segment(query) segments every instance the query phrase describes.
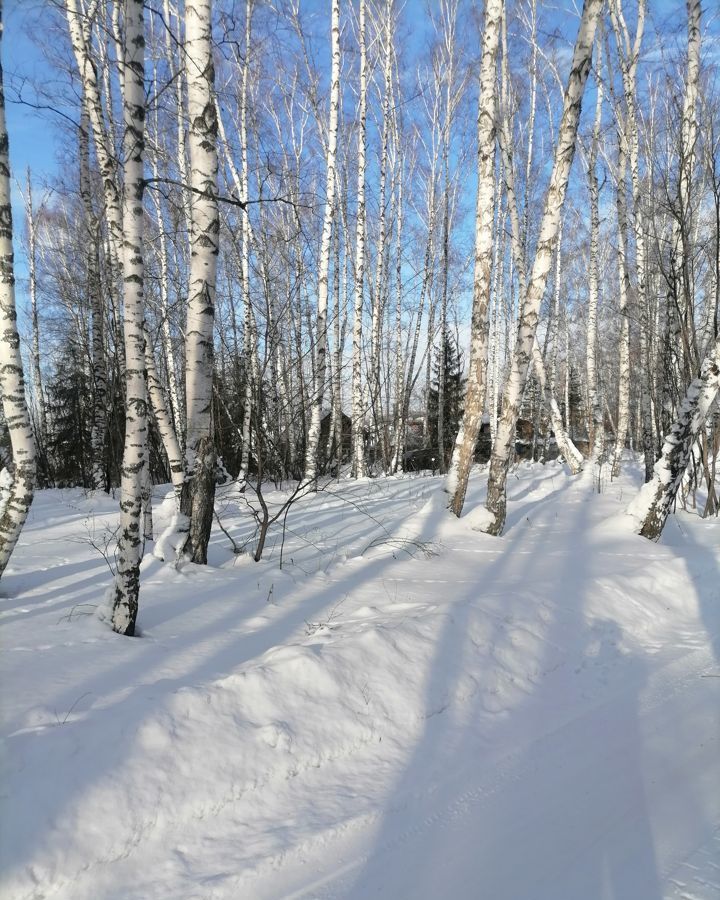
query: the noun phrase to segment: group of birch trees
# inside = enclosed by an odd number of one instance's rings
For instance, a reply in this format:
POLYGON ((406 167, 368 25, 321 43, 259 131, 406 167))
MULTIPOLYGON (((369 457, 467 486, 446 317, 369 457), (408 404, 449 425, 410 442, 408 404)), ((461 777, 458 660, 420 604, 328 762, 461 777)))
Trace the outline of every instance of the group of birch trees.
POLYGON ((544 459, 558 453, 574 474, 588 468, 598 482, 618 475, 633 449, 643 453, 646 486, 633 506, 643 535, 657 537, 679 490, 692 499, 701 487, 705 513, 717 513, 720 255, 720 94, 715 47, 720 23, 696 0, 670 21, 655 20, 645 0, 588 0, 570 17, 533 0, 443 0, 424 6, 389 0, 156 0, 62 0, 46 11, 36 39, 56 77, 42 84, 13 86, 20 100, 47 111, 62 149, 62 175, 11 173, 0 121, 0 298, 5 470, 0 521, 0 570, 6 564, 32 497, 35 471, 41 484, 120 489, 121 529, 112 604, 115 630, 134 633, 143 542, 151 533, 151 485, 171 480, 177 493, 176 552, 205 563, 217 480, 230 477, 242 484, 291 481, 311 490, 320 478, 393 474, 419 462, 445 473, 449 510, 459 516, 483 434, 491 447, 484 529, 498 535, 505 525, 505 478, 518 452, 544 459), (10 178, 25 202, 26 222, 13 232, 27 259, 26 392, 13 295, 10 178), (464 409, 458 420, 445 360, 449 346, 459 346, 464 364, 464 409))

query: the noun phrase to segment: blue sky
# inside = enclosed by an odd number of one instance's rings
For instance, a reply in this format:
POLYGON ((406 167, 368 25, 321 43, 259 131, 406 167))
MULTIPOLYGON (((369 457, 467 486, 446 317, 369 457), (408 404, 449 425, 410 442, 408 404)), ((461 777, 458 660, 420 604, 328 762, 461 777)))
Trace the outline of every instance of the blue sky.
MULTIPOLYGON (((10 138, 11 163, 14 177, 24 182, 26 168, 30 166, 38 195, 46 181, 55 177, 60 170, 57 115, 49 111, 39 111, 16 103, 18 85, 26 78, 29 86, 23 92, 29 99, 33 96, 31 84, 54 77, 35 43, 28 35, 28 31, 37 32, 53 13, 49 9, 47 0, 5 0, 3 48, 7 115, 10 138)), ((661 31, 683 31, 685 20, 685 4, 680 0, 649 0, 649 12, 654 23, 661 26, 661 31)), ((720 44, 720 5, 717 0, 704 0, 706 51, 713 41, 716 49, 720 44)), ((567 12, 573 7, 573 0, 561 0, 556 7, 558 24, 573 39, 576 18, 567 12)), ((424 22, 427 16, 425 0, 406 0, 404 7, 404 21, 412 23, 415 5, 424 22)), ((13 204, 17 227, 16 234, 21 233, 24 213, 19 193, 14 185, 13 204)), ((17 274, 21 281, 27 273, 21 247, 16 243, 17 274)), ((318 12, 322 10, 323 0, 307 0, 307 6, 318 12)), ((646 50, 654 37, 654 28, 648 23, 646 50)), ((546 9, 556 6, 548 3, 546 9)))

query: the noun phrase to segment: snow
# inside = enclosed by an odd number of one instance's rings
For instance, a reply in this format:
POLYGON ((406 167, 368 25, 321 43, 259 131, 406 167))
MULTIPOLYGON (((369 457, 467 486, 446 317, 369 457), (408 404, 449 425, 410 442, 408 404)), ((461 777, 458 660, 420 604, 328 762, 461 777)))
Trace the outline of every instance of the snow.
MULTIPOLYGON (((214 531, 208 567, 165 565, 147 551, 143 567, 138 639, 115 636, 101 617, 118 518, 116 500, 75 491, 41 491, 2 583, 2 815, 0 895, 4 897, 127 900, 211 898, 492 898, 496 900, 711 900, 720 889, 720 523, 683 512, 670 519, 659 545, 630 534, 623 511, 638 484, 638 469, 594 494, 590 480, 568 478, 560 465, 520 465, 509 478, 508 524, 501 539, 472 531, 472 512, 458 520, 446 511, 441 479, 419 476, 335 483, 291 507, 283 542, 282 521, 270 531, 265 558, 257 564, 214 531)), ((252 549, 253 522, 232 488, 220 489, 218 512, 237 545, 252 549)), ((156 489, 155 526, 159 536, 176 514, 172 489, 156 489)), ((482 509, 486 476, 475 471, 465 509, 482 509)), ((272 491, 266 497, 275 509, 287 494, 272 491)))

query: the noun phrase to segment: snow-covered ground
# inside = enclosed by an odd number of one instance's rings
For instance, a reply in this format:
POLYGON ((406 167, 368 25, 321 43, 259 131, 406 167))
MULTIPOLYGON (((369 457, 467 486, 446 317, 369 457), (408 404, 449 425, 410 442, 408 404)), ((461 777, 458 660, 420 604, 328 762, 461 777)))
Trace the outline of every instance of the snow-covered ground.
MULTIPOLYGON (((290 510, 282 548, 282 525, 272 530, 263 562, 236 554, 220 529, 212 539, 210 567, 171 567, 146 554, 137 640, 115 636, 98 615, 110 574, 102 552, 118 519, 114 500, 73 491, 41 492, 2 584, 2 815, 0 897, 80 900, 189 900, 193 898, 337 898, 537 900, 715 900, 720 894, 720 524, 685 513, 671 518, 659 546, 635 537, 622 511, 637 485, 631 474, 595 493, 587 480, 569 478, 554 465, 521 467, 511 476, 508 529, 496 540, 445 514, 439 479, 420 476, 333 485, 290 510)), ((250 537, 253 527, 232 489, 222 496, 222 524, 239 544, 250 537)), ((163 489, 154 504, 157 535, 172 515, 172 495, 163 489)), ((481 472, 472 480, 467 509, 478 504, 486 481, 481 472)))

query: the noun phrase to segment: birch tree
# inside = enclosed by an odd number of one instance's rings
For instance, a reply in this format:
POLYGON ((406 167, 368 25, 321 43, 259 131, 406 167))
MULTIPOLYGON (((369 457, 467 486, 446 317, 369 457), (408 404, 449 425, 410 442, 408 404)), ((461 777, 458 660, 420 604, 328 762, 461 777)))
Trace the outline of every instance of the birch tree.
POLYGON ((123 259, 124 333, 126 357, 125 384, 126 392, 125 439, 121 475, 120 534, 117 551, 117 566, 112 601, 112 628, 119 633, 132 636, 135 632, 140 586, 140 566, 143 548, 143 496, 146 490, 148 465, 147 452, 147 405, 145 372, 143 217, 145 88, 144 83, 144 0, 127 0, 124 21, 124 57, 123 90, 124 129, 123 146, 124 167, 123 190, 123 259))
MULTIPOLYGON (((8 132, 6 127, 3 70, 0 56, 0 388, 3 411, 10 437, 12 450, 11 486, 4 489, 0 513, 0 577, 4 573, 27 517, 33 498, 36 473, 35 442, 25 396, 25 386, 16 312, 10 165, 8 132)), ((3 35, 2 5, 0 1, 0 55, 3 35)))
MULTIPOLYGON (((112 91, 108 82, 104 91, 109 114, 106 119, 98 76, 98 67, 92 51, 91 40, 91 21, 81 8, 77 0, 65 0, 70 39, 80 76, 82 91, 82 99, 90 124, 103 188, 104 210, 108 226, 108 242, 110 261, 109 285, 116 331, 115 338, 121 373, 125 366, 120 304, 118 288, 122 276, 123 238, 122 203, 113 141, 109 126, 113 122, 111 101, 112 91)), ((109 80, 110 66, 105 64, 103 72, 109 80)))
POLYGON ((587 164, 588 176, 588 188, 590 203, 590 233, 588 287, 588 304, 586 346, 587 387, 589 411, 589 440, 592 458, 595 463, 603 459, 605 438, 604 427, 604 419, 598 389, 597 356, 597 330, 599 287, 599 274, 598 265, 600 229, 599 200, 600 192, 597 173, 597 161, 600 139, 604 93, 602 80, 600 76, 601 44, 599 43, 595 69, 596 73, 596 102, 595 115, 587 164))
POLYGON ((305 481, 313 482, 317 474, 318 452, 326 370, 328 289, 332 234, 335 204, 337 140, 340 99, 340 45, 339 0, 333 0, 331 20, 331 49, 332 53, 329 126, 327 136, 326 177, 326 195, 319 263, 316 332, 316 357, 310 423, 307 442, 305 464, 305 481))
POLYGON ((565 94, 552 171, 537 243, 535 258, 525 295, 523 299, 509 376, 503 394, 503 406, 490 464, 486 508, 491 515, 483 530, 496 535, 503 531, 506 513, 506 479, 514 443, 516 425, 535 340, 540 305, 545 291, 576 144, 583 95, 591 63, 595 31, 603 0, 585 0, 581 17, 565 94))
POLYGON ((181 497, 181 512, 186 518, 187 536, 183 550, 191 561, 205 565, 212 523, 215 491, 216 461, 212 419, 215 297, 220 225, 217 196, 218 157, 217 152, 217 116, 214 92, 214 69, 211 34, 211 0, 185 0, 185 39, 189 128, 191 214, 189 291, 185 339, 186 399, 187 436, 185 450, 186 478, 181 497))
POLYGON ((461 514, 483 413, 487 364, 488 312, 492 282, 495 150, 496 132, 496 65, 503 8, 503 0, 486 0, 480 78, 480 92, 478 112, 478 177, 475 234, 475 262, 469 371, 465 393, 463 419, 455 442, 452 461, 444 489, 450 494, 449 507, 457 517, 461 514))
POLYGON ((627 221, 626 180, 627 163, 626 144, 621 124, 618 130, 618 161, 616 181, 616 204, 618 228, 617 253, 618 271, 618 291, 620 322, 618 390, 618 418, 612 468, 613 478, 618 476, 629 428, 630 416, 630 327, 628 301, 630 286, 629 269, 627 259, 628 230, 627 221))
MULTIPOLYGON (((34 204, 30 168, 26 173, 26 189, 24 198, 26 210, 27 232, 27 257, 32 337, 31 342, 31 373, 33 392, 37 413, 36 448, 40 463, 41 478, 50 476, 47 467, 47 439, 48 433, 47 410, 40 361, 40 333, 37 288, 37 222, 34 204)), ((40 204, 41 213, 44 204, 40 204)))
POLYGON ((365 177, 367 142, 366 118, 367 114, 367 61, 366 38, 366 0, 360 0, 359 13, 359 47, 360 51, 357 168, 357 208, 352 349, 352 435, 353 473, 357 479, 366 475, 366 467, 364 447, 364 419, 362 377, 362 328, 364 296, 366 226, 365 177))
MULTIPOLYGON (((644 29, 645 13, 645 0, 638 1, 636 34, 632 41, 623 13, 620 0, 611 0, 610 5, 611 18, 616 39, 622 77, 626 111, 623 127, 623 137, 629 162, 632 191, 632 220, 635 245, 636 288, 640 327, 640 396, 645 474, 646 481, 650 479, 654 462, 653 431, 649 385, 648 326, 648 312, 645 227, 643 214, 639 165, 639 146, 637 100, 637 67, 644 29)), ((616 453, 616 469, 619 465, 619 458, 616 453)))
POLYGON ((660 536, 692 457, 693 448, 701 431, 716 407, 720 390, 720 337, 714 343, 703 363, 698 377, 691 383, 681 404, 677 417, 665 439, 660 457, 654 466, 652 479, 644 485, 627 510, 638 522, 637 530, 639 534, 652 540, 657 540, 660 536))

